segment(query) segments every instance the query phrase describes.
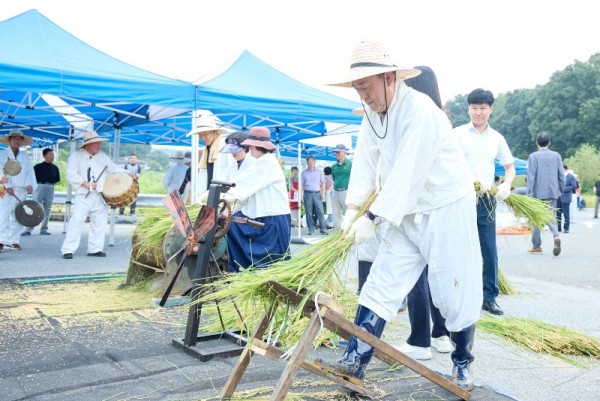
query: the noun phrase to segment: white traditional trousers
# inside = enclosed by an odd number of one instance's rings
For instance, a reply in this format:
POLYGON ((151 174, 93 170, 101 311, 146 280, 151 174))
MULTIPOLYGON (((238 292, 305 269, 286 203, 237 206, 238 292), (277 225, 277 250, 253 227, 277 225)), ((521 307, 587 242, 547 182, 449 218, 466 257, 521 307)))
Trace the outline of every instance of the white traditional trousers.
POLYGON ((88 213, 90 217, 90 227, 88 237, 87 253, 94 253, 103 251, 104 247, 107 223, 107 215, 108 217, 107 207, 100 193, 93 191, 86 199, 85 194, 78 194, 75 196, 74 211, 69 221, 66 236, 61 248, 62 254, 71 253, 75 253, 79 246, 81 238, 81 230, 86 221, 88 213))
MULTIPOLYGON (((7 245, 18 244, 20 243, 20 236, 25 227, 23 226, 16 220, 15 213, 16 208, 19 202, 15 197, 6 192, 3 198, 0 199, 0 243, 7 245)), ((13 188, 15 195, 22 201, 26 200, 26 191, 24 187, 13 188)))
POLYGON ((367 280, 361 292, 359 303, 370 309, 386 321, 395 319, 398 311, 404 299, 413 287, 425 266, 429 265, 428 279, 433 302, 446 320, 446 327, 451 332, 457 332, 475 323, 479 318, 483 298, 481 281, 482 273, 482 260, 478 238, 475 194, 472 193, 448 205, 432 210, 427 213, 418 213, 405 216, 399 227, 391 224, 385 224, 382 232, 378 233, 381 237, 381 244, 367 280))

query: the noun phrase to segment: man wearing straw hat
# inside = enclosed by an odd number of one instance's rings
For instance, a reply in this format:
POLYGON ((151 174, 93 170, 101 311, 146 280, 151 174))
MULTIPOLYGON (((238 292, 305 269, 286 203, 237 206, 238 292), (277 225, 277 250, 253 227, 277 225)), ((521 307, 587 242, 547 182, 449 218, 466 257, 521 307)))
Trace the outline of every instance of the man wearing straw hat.
POLYGON ((204 143, 205 147, 198 165, 198 183, 196 187, 198 192, 193 198, 197 198, 197 195, 205 193, 208 189, 212 180, 223 180, 223 176, 228 166, 234 162, 231 154, 225 153, 220 153, 225 145, 225 141, 221 138, 221 134, 230 133, 228 129, 218 126, 215 117, 210 115, 201 115, 197 121, 196 126, 187 136, 198 135, 200 140, 204 143))
MULTIPOLYGON (((382 241, 366 282, 361 292, 354 323, 379 338, 387 321, 395 319, 399 308, 428 263, 429 267, 429 280, 433 302, 445 318, 455 349, 451 354, 454 383, 469 390, 474 384, 469 367, 474 358, 471 353, 474 337, 475 324, 479 317, 482 298, 481 277, 482 262, 477 232, 475 209, 476 196, 465 158, 452 132, 446 115, 425 95, 406 86, 403 80, 418 75, 418 70, 399 67, 392 62, 381 43, 368 41, 359 44, 354 51, 348 76, 334 86, 354 88, 362 100, 365 114, 360 128, 346 200, 348 208, 341 227, 349 235, 353 235, 357 244, 363 243, 376 234, 381 236, 382 241), (378 191, 377 197, 366 213, 357 218, 358 210, 373 187, 378 191)), ((362 380, 374 351, 372 346, 352 336, 343 355, 337 362, 318 361, 334 373, 362 380)))
POLYGON ((192 160, 188 157, 187 160, 183 151, 177 151, 174 156, 170 157, 169 160, 174 162, 175 164, 168 169, 163 177, 163 188, 170 192, 174 190, 179 190, 181 186, 184 181, 188 167, 188 166, 185 164, 192 160))
POLYGON ((7 148, 0 151, 0 166, 4 167, 9 160, 17 162, 20 166, 20 171, 15 175, 6 175, 7 179, 3 180, 6 193, 3 197, 0 197, 0 253, 2 253, 5 247, 10 247, 14 250, 23 250, 19 244, 21 233, 24 228, 16 219, 15 211, 19 202, 17 199, 24 200, 26 196, 33 193, 37 186, 34 172, 30 157, 26 152, 21 150, 21 146, 28 146, 32 144, 32 138, 25 135, 18 129, 14 129, 0 139, 0 143, 7 145, 7 148))
POLYGON ((74 210, 69 222, 65 239, 61 247, 61 252, 64 259, 71 259, 79 246, 81 238, 81 229, 89 214, 90 220, 87 249, 87 256, 98 257, 105 257, 104 247, 108 213, 106 204, 101 194, 108 174, 112 173, 127 172, 124 168, 114 163, 106 154, 101 151, 101 143, 108 140, 100 137, 95 131, 89 131, 84 134, 82 146, 77 151, 70 155, 67 161, 67 181, 75 188, 74 210))

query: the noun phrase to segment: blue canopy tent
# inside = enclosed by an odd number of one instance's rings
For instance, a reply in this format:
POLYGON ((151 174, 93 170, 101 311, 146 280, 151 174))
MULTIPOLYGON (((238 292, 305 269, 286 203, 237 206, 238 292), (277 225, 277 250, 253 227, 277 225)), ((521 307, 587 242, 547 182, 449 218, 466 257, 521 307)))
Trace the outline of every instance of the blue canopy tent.
MULTIPOLYGON (((527 161, 516 158, 513 159, 515 159, 514 166, 515 164, 516 175, 523 175, 527 174, 527 161)), ((495 175, 499 177, 500 177, 505 175, 505 171, 504 167, 500 164, 498 160, 496 158, 495 163, 495 175)))
MULTIPOLYGON (((90 122, 101 135, 113 137, 124 127, 148 123, 153 120, 188 112, 196 108, 196 89, 193 84, 169 78, 140 69, 109 56, 79 40, 52 22, 35 10, 31 10, 0 23, 0 134, 19 127, 35 138, 46 140, 68 139, 74 134, 73 119, 90 122), (59 97, 62 103, 60 107, 49 103, 43 95, 53 95, 59 97)), ((145 143, 156 143, 146 135, 142 138, 136 138, 134 131, 131 137, 121 136, 120 141, 131 141, 145 143)))
POLYGON ((248 51, 244 51, 235 62, 221 74, 210 80, 198 83, 198 96, 201 107, 209 109, 229 127, 240 130, 247 130, 254 126, 265 126, 271 129, 273 141, 278 145, 282 155, 293 155, 300 140, 328 134, 324 122, 347 125, 360 123, 361 118, 352 112, 359 104, 309 86, 286 75, 261 60, 248 51))

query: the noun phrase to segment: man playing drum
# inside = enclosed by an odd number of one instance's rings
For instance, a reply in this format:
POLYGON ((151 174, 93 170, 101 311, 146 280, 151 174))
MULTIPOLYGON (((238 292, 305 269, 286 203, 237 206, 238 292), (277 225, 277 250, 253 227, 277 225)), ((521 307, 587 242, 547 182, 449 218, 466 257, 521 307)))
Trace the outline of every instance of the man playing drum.
POLYGON ((33 168, 30 157, 25 151, 21 151, 21 146, 27 146, 32 144, 32 138, 23 134, 20 130, 15 129, 10 131, 6 136, 0 138, 0 142, 9 146, 0 152, 0 166, 4 168, 11 159, 14 165, 21 167, 12 173, 7 173, 6 178, 2 181, 6 192, 4 196, 0 198, 0 253, 2 253, 5 246, 10 247, 14 250, 21 250, 20 241, 20 235, 24 228, 17 220, 15 214, 15 209, 20 201, 16 198, 25 199, 26 194, 32 194, 37 185, 33 168))
POLYGON ((106 178, 109 173, 125 173, 124 169, 113 162, 105 153, 101 152, 101 143, 108 140, 100 137, 95 131, 87 131, 84 136, 81 148, 70 156, 67 162, 67 180, 75 189, 76 194, 74 204, 74 211, 69 223, 65 239, 62 245, 61 250, 64 259, 72 259, 79 245, 81 237, 81 229, 89 213, 90 219, 90 228, 88 237, 87 256, 105 257, 104 246, 108 212, 106 204, 102 196, 102 192, 106 178))

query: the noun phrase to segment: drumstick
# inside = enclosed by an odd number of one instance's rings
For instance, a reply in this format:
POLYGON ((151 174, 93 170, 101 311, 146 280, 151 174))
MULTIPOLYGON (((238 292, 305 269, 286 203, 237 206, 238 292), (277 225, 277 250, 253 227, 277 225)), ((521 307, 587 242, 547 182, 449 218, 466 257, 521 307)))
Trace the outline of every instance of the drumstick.
MULTIPOLYGON (((97 178, 98 179, 94 179, 93 182, 97 182, 102 176, 103 174, 106 170, 108 166, 109 165, 105 165, 101 172, 97 178)), ((89 189, 88 187, 88 192, 85 197, 86 198, 88 197, 91 192, 91 184, 89 189)))

